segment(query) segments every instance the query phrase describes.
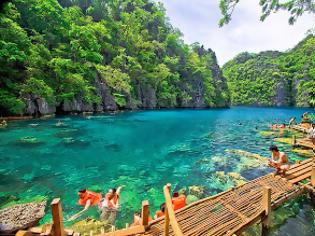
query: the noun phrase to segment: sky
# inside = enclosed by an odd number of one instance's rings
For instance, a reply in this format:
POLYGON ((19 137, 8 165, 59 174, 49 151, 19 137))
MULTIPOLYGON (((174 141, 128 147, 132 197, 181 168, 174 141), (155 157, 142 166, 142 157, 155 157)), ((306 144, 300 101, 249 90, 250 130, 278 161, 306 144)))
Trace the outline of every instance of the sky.
POLYGON ((261 11, 258 0, 241 0, 237 6, 232 16, 232 21, 221 28, 217 25, 221 16, 219 5, 219 0, 156 0, 162 3, 166 9, 166 13, 169 18, 172 25, 180 30, 184 35, 184 41, 189 44, 196 42, 203 44, 206 48, 210 48, 215 51, 220 66, 240 53, 245 51, 252 52, 258 52, 268 50, 275 50, 284 51, 293 47, 306 36, 307 30, 315 26, 315 15, 309 14, 303 14, 293 26, 288 24, 288 13, 284 12, 280 12, 270 15, 263 23, 259 20, 261 11))

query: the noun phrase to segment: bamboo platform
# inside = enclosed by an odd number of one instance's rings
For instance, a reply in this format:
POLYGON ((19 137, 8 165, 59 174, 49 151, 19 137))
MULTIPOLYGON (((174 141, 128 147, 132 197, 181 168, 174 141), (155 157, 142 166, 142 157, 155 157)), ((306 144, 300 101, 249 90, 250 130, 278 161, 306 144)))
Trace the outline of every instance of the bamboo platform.
POLYGON ((310 127, 306 127, 304 124, 304 126, 300 124, 296 125, 291 125, 289 128, 300 132, 307 133, 309 128, 311 127, 309 126, 310 127))
MULTIPOLYGON (((270 214, 271 210, 275 209, 285 202, 309 191, 315 192, 315 166, 314 159, 310 158, 298 164, 292 165, 284 178, 270 174, 256 179, 237 187, 221 193, 198 201, 179 210, 174 212, 172 208, 170 194, 170 185, 164 186, 164 192, 167 210, 164 217, 149 223, 144 219, 141 226, 132 227, 104 234, 101 236, 146 235, 151 235, 155 236, 166 235, 174 235, 178 236, 189 235, 238 235, 252 224, 262 222, 264 228, 269 228, 270 214), (303 185, 302 181, 307 183, 303 185)), ((148 216, 148 203, 146 211, 143 207, 142 216, 148 216)))
POLYGON ((307 138, 303 138, 299 139, 296 139, 294 142, 294 146, 298 146, 308 148, 315 150, 315 146, 311 140, 307 138))

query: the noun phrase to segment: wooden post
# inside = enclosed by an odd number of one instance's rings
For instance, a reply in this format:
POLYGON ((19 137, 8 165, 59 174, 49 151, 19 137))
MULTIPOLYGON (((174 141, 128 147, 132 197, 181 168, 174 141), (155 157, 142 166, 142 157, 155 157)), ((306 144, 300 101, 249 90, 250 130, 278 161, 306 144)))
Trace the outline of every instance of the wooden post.
POLYGON ((313 165, 311 175, 311 184, 314 188, 315 186, 315 168, 313 165))
MULTIPOLYGON (((168 236, 169 234, 169 230, 170 220, 168 211, 167 204, 165 204, 165 213, 164 211, 165 219, 164 232, 164 236, 168 236)), ((166 185, 170 193, 171 184, 168 184, 166 185)))
POLYGON ((60 198, 54 198, 51 204, 52 217, 53 221, 53 228, 54 236, 62 236, 66 235, 64 233, 63 219, 62 212, 61 202, 60 198))
POLYGON ((271 188, 267 186, 265 186, 264 188, 263 186, 262 204, 263 209, 265 213, 265 216, 262 222, 262 230, 263 232, 269 229, 271 220, 271 188))
POLYGON ((169 228, 170 220, 167 207, 165 205, 165 213, 164 211, 165 215, 165 219, 164 232, 164 236, 168 236, 169 234, 169 228))
POLYGON ((165 231, 164 235, 168 235, 169 233, 169 225, 172 225, 173 235, 178 236, 184 236, 178 223, 176 217, 173 207, 172 200, 170 193, 170 189, 171 185, 169 184, 167 184, 163 189, 165 200, 165 231))
POLYGON ((141 219, 141 223, 143 226, 147 226, 149 222, 149 202, 146 200, 142 202, 142 206, 141 219))

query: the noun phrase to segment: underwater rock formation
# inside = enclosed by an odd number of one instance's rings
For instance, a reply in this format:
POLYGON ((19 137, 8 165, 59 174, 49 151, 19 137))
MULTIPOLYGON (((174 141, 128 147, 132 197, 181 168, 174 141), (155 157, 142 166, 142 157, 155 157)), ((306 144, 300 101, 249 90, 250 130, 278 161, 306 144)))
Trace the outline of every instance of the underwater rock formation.
POLYGON ((294 141, 294 139, 292 138, 275 138, 274 141, 282 143, 284 143, 288 144, 293 145, 294 141))
POLYGON ((228 182, 232 182, 233 184, 233 186, 238 186, 247 182, 247 180, 238 173, 236 172, 230 172, 226 173, 223 171, 219 171, 215 172, 214 176, 219 179, 220 182, 224 183, 228 182))
POLYGON ((188 187, 190 195, 193 195, 199 198, 202 198, 204 196, 205 192, 205 188, 204 186, 200 186, 192 185, 194 186, 189 186, 189 189, 188 187))
POLYGON ((83 220, 76 223, 70 228, 76 232, 78 232, 82 234, 83 235, 90 235, 91 230, 95 236, 95 234, 100 234, 103 227, 104 232, 108 232, 111 228, 111 225, 106 221, 100 221, 93 219, 88 218, 88 219, 83 220))
POLYGON ((199 200, 199 198, 197 196, 189 194, 188 196, 187 194, 186 201, 186 205, 192 204, 193 203, 199 200))
POLYGON ((25 229, 32 226, 36 225, 39 221, 45 214, 45 209, 47 202, 43 201, 44 202, 35 203, 35 202, 16 205, 9 207, 0 210, 0 233, 7 234, 11 234, 21 229, 25 229))

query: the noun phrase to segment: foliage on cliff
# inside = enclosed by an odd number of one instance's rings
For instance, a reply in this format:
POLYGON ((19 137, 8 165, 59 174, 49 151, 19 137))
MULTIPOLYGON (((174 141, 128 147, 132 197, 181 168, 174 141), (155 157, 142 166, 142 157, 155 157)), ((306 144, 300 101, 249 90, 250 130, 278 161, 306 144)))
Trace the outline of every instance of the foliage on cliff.
POLYGON ((5 115, 11 114, 34 113, 39 105, 38 98, 45 102, 46 106, 56 107, 61 110, 73 111, 96 110, 111 110, 129 108, 190 107, 228 106, 229 102, 226 82, 222 76, 214 53, 198 45, 188 46, 182 41, 180 32, 172 27, 166 18, 163 6, 148 0, 59 0, 17 0, 5 4, 0 15, 0 114, 5 115), (80 108, 72 104, 81 104, 80 108), (35 104, 31 110, 29 106, 35 104))
POLYGON ((222 68, 224 76, 228 79, 228 86, 231 93, 231 101, 233 105, 252 105, 275 106, 292 105, 304 107, 305 106, 315 106, 315 36, 308 36, 294 48, 284 53, 273 51, 262 52, 258 54, 250 53, 241 53, 232 60, 226 63, 222 68))

